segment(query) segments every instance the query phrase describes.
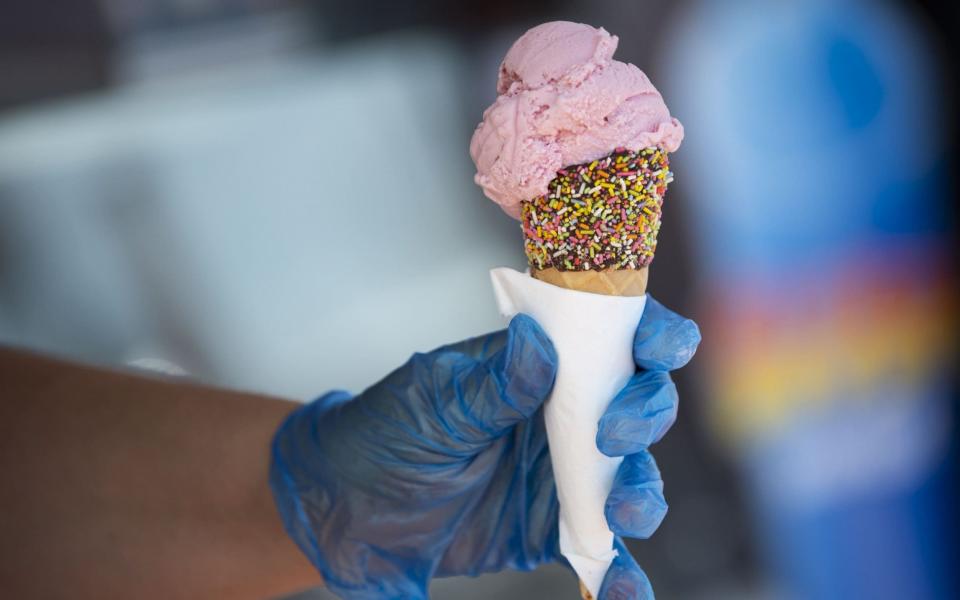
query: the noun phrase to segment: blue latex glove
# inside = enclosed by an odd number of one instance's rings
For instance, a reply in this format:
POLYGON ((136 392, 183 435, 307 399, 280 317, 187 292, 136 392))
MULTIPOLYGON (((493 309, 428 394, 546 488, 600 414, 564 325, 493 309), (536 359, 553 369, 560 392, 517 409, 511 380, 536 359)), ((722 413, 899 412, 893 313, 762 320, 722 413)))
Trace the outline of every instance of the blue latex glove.
MULTIPOLYGON (((329 590, 347 599, 426 598, 429 581, 436 576, 473 575, 506 569, 530 570, 545 562, 561 560, 558 543, 558 506, 541 407, 551 390, 558 360, 548 337, 532 318, 518 314, 505 330, 418 355, 355 398, 343 392, 332 392, 290 414, 275 436, 270 483, 287 530, 321 573, 329 590)), ((625 456, 605 509, 620 554, 605 577, 599 600, 653 598, 649 580, 627 551, 619 536, 648 538, 667 513, 659 472, 646 447, 660 439, 676 418, 677 394, 667 371, 682 366, 692 357, 700 338, 696 325, 649 299, 634 342, 638 372, 614 400, 599 424, 598 448, 608 456, 625 456)))

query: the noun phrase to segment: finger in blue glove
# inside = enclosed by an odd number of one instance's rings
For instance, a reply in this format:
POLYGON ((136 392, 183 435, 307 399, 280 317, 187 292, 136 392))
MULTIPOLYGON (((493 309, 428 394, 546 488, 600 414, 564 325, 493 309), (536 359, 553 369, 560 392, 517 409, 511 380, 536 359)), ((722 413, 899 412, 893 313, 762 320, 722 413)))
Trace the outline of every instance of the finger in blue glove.
POLYGON ((600 420, 596 437, 598 449, 607 456, 616 457, 640 452, 661 439, 676 420, 678 404, 678 397, 676 388, 668 373, 661 371, 640 371, 634 375, 628 383, 616 396, 600 420))
POLYGON ((663 494, 663 483, 655 461, 648 450, 625 457, 616 475, 612 490, 607 499, 605 506, 605 515, 611 530, 617 535, 626 537, 646 539, 652 535, 660 525, 666 515, 668 507, 663 494))
POLYGON ((634 559, 620 538, 615 538, 614 547, 618 553, 606 575, 598 595, 598 600, 654 600, 654 595, 651 584, 647 576, 634 559))
POLYGON ((694 321, 681 316, 666 308, 652 297, 648 295, 645 308, 634 339, 634 359, 639 369, 651 371, 670 371, 680 368, 688 363, 693 356, 701 340, 701 335, 698 327, 694 321))

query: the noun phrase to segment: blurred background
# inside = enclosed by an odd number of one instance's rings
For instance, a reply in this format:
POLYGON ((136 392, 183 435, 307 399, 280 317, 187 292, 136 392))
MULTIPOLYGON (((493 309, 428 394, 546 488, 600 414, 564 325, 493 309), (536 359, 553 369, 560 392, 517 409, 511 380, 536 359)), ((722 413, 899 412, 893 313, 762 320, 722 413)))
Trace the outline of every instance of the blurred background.
MULTIPOLYGON (((177 365, 207 383, 307 400, 334 386, 359 391, 418 351, 501 327, 486 273, 493 266, 524 267, 520 229, 473 185, 468 139, 494 94, 498 63, 516 36, 539 22, 565 18, 602 26, 622 38, 617 56, 646 70, 686 129, 686 141, 672 159, 677 181, 671 188, 650 290, 660 301, 700 322, 705 340, 695 361, 676 376, 682 399, 678 424, 656 449, 671 512, 654 538, 630 545, 663 599, 947 599, 957 597, 957 511, 956 226, 956 27, 948 1, 610 1, 318 2, 239 0, 6 0, 0 7, 0 342, 101 365, 177 365)), ((557 566, 534 572, 435 582, 437 599, 577 598, 573 577, 557 566)), ((329 597, 313 590, 299 600, 329 597)))

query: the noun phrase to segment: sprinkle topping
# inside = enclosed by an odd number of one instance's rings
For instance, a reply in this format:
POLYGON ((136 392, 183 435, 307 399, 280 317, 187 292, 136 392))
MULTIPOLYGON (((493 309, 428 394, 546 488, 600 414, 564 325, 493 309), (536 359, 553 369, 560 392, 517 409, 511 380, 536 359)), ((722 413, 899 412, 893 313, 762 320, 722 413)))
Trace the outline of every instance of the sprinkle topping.
POLYGON ((581 271, 615 269, 638 269, 648 266, 653 259, 660 227, 662 202, 668 184, 673 181, 666 152, 657 147, 649 147, 635 152, 620 148, 602 159, 561 169, 550 183, 547 194, 522 204, 522 220, 526 254, 531 267, 537 269, 555 268, 562 271, 581 271))

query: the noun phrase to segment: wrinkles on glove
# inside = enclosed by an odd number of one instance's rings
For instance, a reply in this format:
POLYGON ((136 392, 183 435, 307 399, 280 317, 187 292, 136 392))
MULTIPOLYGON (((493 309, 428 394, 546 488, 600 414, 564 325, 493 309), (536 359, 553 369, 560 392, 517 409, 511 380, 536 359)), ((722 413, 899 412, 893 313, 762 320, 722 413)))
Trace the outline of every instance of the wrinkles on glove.
POLYGON ((430 579, 437 575, 474 574, 506 568, 531 569, 557 557, 557 503, 540 407, 551 389, 556 372, 556 355, 547 336, 531 317, 517 315, 507 330, 418 355, 357 397, 349 400, 341 393, 329 394, 291 414, 275 435, 270 482, 287 531, 322 574, 329 590, 344 598, 425 598, 430 579))

